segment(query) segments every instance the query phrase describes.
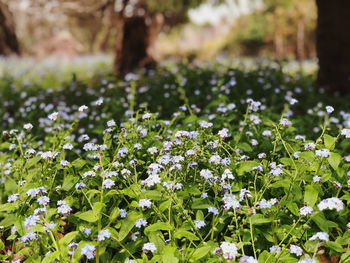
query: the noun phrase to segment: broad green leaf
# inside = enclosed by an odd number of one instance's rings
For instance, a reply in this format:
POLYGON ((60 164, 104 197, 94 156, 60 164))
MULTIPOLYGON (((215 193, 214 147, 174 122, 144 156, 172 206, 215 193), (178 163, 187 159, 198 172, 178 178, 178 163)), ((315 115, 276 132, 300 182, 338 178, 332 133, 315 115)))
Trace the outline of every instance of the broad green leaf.
POLYGON ((170 206, 172 201, 173 200, 169 199, 165 201, 160 204, 159 207, 160 212, 164 212, 166 209, 170 208, 170 206))
POLYGON ((94 216, 98 217, 101 213, 102 209, 107 205, 105 204, 100 202, 96 202, 93 206, 93 210, 94 216))
POLYGON ((336 142, 334 138, 331 136, 327 134, 324 134, 324 143, 326 148, 330 150, 333 150, 335 145, 335 141, 336 142))
POLYGON ((153 231, 148 234, 148 238, 150 242, 154 243, 157 248, 157 252, 160 254, 162 254, 165 243, 163 235, 161 232, 162 231, 153 231))
POLYGON ((41 160, 41 157, 40 156, 36 156, 32 158, 27 160, 27 162, 25 166, 25 168, 29 169, 30 168, 36 164, 41 160))
POLYGON ((127 236, 134 226, 136 220, 142 218, 142 214, 138 213, 134 211, 132 211, 128 213, 127 217, 123 220, 122 221, 121 228, 119 232, 119 238, 117 238, 121 241, 127 236))
POLYGON ((331 241, 327 241, 325 244, 325 246, 335 251, 340 253, 345 251, 343 247, 341 246, 343 245, 341 245, 336 242, 331 241))
POLYGON ((340 155, 337 153, 331 152, 329 158, 327 158, 328 162, 332 167, 334 170, 338 170, 337 169, 342 159, 341 155, 340 155))
POLYGON ((198 210, 196 214, 196 220, 204 220, 204 215, 202 210, 198 210))
POLYGON ((259 163, 255 161, 243 161, 245 162, 241 162, 237 171, 238 175, 242 175, 246 172, 251 172, 253 167, 257 166, 258 164, 259 166, 259 163))
POLYGON ((312 207, 314 206, 317 200, 318 196, 318 191, 311 185, 307 185, 305 188, 304 200, 305 201, 303 202, 312 207))
POLYGON ((0 251, 4 249, 5 247, 5 246, 2 240, 0 238, 0 251))
POLYGON ((73 175, 73 174, 69 174, 65 176, 62 186, 62 189, 66 191, 68 191, 81 179, 78 177, 73 175))
POLYGON ((64 235, 64 237, 59 240, 60 247, 61 246, 66 245, 70 243, 72 241, 79 235, 79 231, 72 231, 74 232, 69 232, 69 233, 64 235))
POLYGON ((57 261, 54 259, 59 258, 59 251, 56 251, 52 253, 44 258, 41 262, 44 263, 51 263, 57 261))
POLYGON ((324 215, 323 213, 319 213, 312 217, 312 219, 323 232, 329 232, 331 228, 339 226, 337 224, 332 221, 327 220, 324 215))
POLYGON ((292 213, 293 214, 296 216, 299 216, 298 207, 298 205, 294 202, 288 202, 287 205, 287 207, 292 213))
POLYGON ((162 200, 162 194, 160 190, 148 190, 150 191, 146 191, 141 194, 141 198, 147 198, 153 200, 162 200))
POLYGON ((75 216, 85 221, 90 222, 96 222, 98 220, 98 216, 96 216, 94 212, 91 210, 81 213, 76 213, 75 216))
POLYGON ((187 231, 183 229, 179 229, 177 230, 176 230, 174 234, 174 238, 179 239, 183 238, 183 237, 187 238, 187 239, 192 241, 195 240, 199 240, 199 239, 196 235, 191 232, 187 231))
MULTIPOLYGON (((268 259, 270 254, 269 252, 265 250, 266 251, 264 251, 259 255, 258 259, 259 263, 268 263, 267 260, 268 259)), ((272 259, 272 257, 269 258, 272 259)))
POLYGON ((191 207, 193 208, 191 209, 206 209, 211 206, 213 205, 207 203, 207 200, 199 199, 195 199, 193 202, 191 207))
POLYGON ((315 158, 315 153, 310 151, 305 151, 307 152, 302 152, 298 154, 299 156, 300 157, 310 162, 312 162, 315 158))
POLYGON ((144 232, 146 236, 152 232, 162 230, 173 230, 173 226, 172 226, 167 222, 158 222, 156 223, 155 223, 145 228, 144 232))
POLYGON ((178 258, 175 255, 177 249, 178 248, 170 246, 165 246, 163 250, 162 257, 162 262, 165 263, 175 263, 179 262, 178 258))
POLYGON ((198 260, 204 257, 212 250, 211 246, 202 246, 204 247, 197 248, 192 255, 191 259, 198 260))
POLYGON ((342 254, 341 258, 341 262, 350 262, 350 251, 347 252, 343 254, 342 254))
POLYGON ((256 214, 251 217, 251 221, 253 225, 258 225, 262 224, 271 223, 272 221, 271 219, 267 218, 266 218, 261 214, 256 214))
POLYGON ((82 159, 79 158, 77 159, 72 162, 72 166, 73 166, 78 170, 80 170, 86 163, 86 161, 82 159))
POLYGON ((245 152, 252 152, 253 150, 251 146, 247 143, 246 142, 242 142, 238 144, 237 147, 245 152))
POLYGON ((0 206, 0 212, 7 211, 12 211, 17 209, 18 207, 18 205, 13 203, 6 203, 1 205, 0 206))

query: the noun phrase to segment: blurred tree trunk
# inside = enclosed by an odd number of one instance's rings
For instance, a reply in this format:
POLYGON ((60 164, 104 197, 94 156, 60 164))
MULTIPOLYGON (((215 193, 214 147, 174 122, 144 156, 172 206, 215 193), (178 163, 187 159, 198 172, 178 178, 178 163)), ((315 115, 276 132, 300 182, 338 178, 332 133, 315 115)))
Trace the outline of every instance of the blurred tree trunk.
POLYGON ((10 11, 7 6, 0 0, 0 55, 10 55, 11 53, 15 53, 19 54, 19 46, 16 35, 15 31, 14 20, 12 15, 10 11))
POLYGON ((297 57, 299 61, 303 61, 305 58, 305 48, 304 50, 305 42, 305 24, 303 19, 302 19, 298 22, 297 29, 297 57))
POLYGON ((337 0, 333 1, 327 0, 315 0, 318 8, 317 33, 317 45, 316 43, 317 54, 319 61, 318 85, 333 93, 338 92, 344 94, 350 91, 350 35, 348 31, 350 27, 350 0, 337 0))
POLYGON ((125 74, 133 70, 138 67, 141 67, 156 63, 157 59, 154 46, 155 45, 155 41, 160 31, 163 24, 163 17, 160 13, 152 16, 135 16, 127 18, 117 18, 116 22, 117 30, 117 35, 115 51, 115 70, 121 74, 125 74))

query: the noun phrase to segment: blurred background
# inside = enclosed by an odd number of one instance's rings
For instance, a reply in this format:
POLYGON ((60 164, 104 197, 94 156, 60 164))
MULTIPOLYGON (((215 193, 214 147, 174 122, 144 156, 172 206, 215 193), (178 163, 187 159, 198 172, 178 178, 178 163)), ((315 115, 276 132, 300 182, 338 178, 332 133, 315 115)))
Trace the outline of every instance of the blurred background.
MULTIPOLYGON (((113 54, 123 48, 119 42, 123 36, 131 38, 135 37, 131 31, 139 32, 136 36, 143 38, 152 59, 160 60, 168 57, 187 58, 196 58, 200 60, 209 60, 216 56, 229 57, 256 57, 260 56, 280 59, 297 60, 302 60, 315 58, 315 33, 317 13, 315 1, 309 0, 224 0, 220 1, 208 0, 167 1, 153 0, 142 1, 136 0, 84 0, 1 0, 2 10, 8 9, 9 14, 5 15, 6 22, 13 31, 18 41, 18 48, 14 47, 13 51, 26 57, 32 56, 40 58, 51 56, 70 58, 81 55, 92 54, 113 54), (130 19, 130 29, 131 33, 123 32, 122 26, 130 19), (140 17, 145 20, 145 28, 137 24, 140 17), (148 34, 142 34, 146 27, 150 28, 148 34)), ((126 53, 134 50, 122 50, 126 53)), ((2 52, 7 55, 14 52, 2 52)), ((123 44, 132 46, 131 42, 123 44)))

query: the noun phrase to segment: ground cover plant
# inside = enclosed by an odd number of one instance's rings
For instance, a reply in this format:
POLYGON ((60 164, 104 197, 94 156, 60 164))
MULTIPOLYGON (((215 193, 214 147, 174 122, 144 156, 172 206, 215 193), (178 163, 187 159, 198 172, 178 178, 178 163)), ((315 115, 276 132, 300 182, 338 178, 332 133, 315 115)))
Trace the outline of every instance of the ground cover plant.
POLYGON ((350 262, 350 222, 348 204, 350 200, 350 113, 346 97, 332 98, 315 90, 311 76, 285 74, 282 69, 265 63, 252 70, 214 65, 197 66, 178 65, 126 75, 124 79, 107 73, 83 80, 75 78, 53 89, 47 81, 23 83, 10 75, 3 76, 0 81, 1 108, 0 169, 0 259, 7 262, 243 262, 319 262, 319 255, 334 255, 342 262, 350 262))

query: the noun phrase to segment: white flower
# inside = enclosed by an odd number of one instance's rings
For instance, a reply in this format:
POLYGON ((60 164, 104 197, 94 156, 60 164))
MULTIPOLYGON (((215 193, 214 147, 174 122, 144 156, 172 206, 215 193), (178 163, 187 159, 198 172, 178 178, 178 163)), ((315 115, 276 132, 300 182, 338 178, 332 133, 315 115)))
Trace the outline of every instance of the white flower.
POLYGON ((285 118, 283 118, 280 120, 280 124, 287 127, 291 125, 291 121, 285 118))
POLYGON ((80 106, 78 110, 79 112, 83 112, 83 111, 88 109, 89 108, 85 105, 81 105, 83 106, 80 106))
POLYGON ((98 235, 98 239, 99 241, 103 241, 107 238, 110 238, 111 234, 108 229, 104 229, 106 230, 101 230, 101 231, 98 235))
POLYGON ((106 189, 108 189, 112 188, 115 184, 115 183, 114 181, 110 179, 106 179, 103 183, 103 187, 106 189))
POLYGON ((145 219, 141 218, 141 219, 136 220, 135 225, 137 228, 141 228, 142 226, 146 226, 147 225, 147 221, 145 219))
POLYGON ((350 138, 350 129, 342 129, 341 131, 341 135, 345 135, 346 138, 350 138))
POLYGON ((275 245, 271 247, 270 248, 270 253, 274 253, 279 254, 277 253, 281 252, 281 247, 280 247, 276 245, 275 245))
POLYGON ((142 248, 142 250, 146 253, 149 251, 153 253, 157 250, 157 249, 154 243, 148 242, 150 243, 145 243, 142 248))
POLYGON ((25 124, 23 127, 25 130, 29 130, 30 131, 33 127, 34 126, 30 123, 25 124))
POLYGON ((93 259, 94 257, 95 250, 95 246, 94 246, 90 244, 86 244, 81 250, 81 255, 85 255, 87 258, 88 259, 93 259))
POLYGON ((200 229, 201 228, 205 226, 206 225, 204 220, 196 220, 195 223, 196 228, 200 229))
POLYGON ((305 216, 309 214, 311 215, 313 212, 313 208, 309 206, 305 206, 301 208, 300 209, 299 211, 300 215, 305 216))
POLYGON ((140 200, 139 201, 139 207, 143 208, 147 207, 145 208, 150 208, 152 204, 151 201, 152 200, 146 199, 142 199, 140 200))
POLYGON ((220 246, 221 250, 223 254, 224 259, 229 260, 234 260, 238 252, 237 246, 233 243, 226 242, 222 242, 222 244, 220 246))
POLYGON ((235 209, 239 209, 241 206, 238 200, 236 200, 235 196, 229 194, 225 194, 225 195, 222 200, 223 200, 224 204, 224 208, 228 210, 228 209, 232 208, 235 209))
POLYGON ((316 156, 325 157, 323 158, 328 158, 330 155, 330 151, 327 149, 323 149, 319 150, 316 150, 315 152, 316 156))
POLYGON ((317 233, 310 238, 308 239, 310 240, 314 240, 319 239, 321 242, 321 240, 326 241, 330 240, 329 239, 329 235, 327 233, 323 232, 319 232, 317 233))
POLYGON ((326 106, 326 110, 328 114, 332 113, 334 110, 335 109, 331 106, 326 106))
POLYGON ((298 246, 292 244, 291 246, 290 244, 290 253, 294 254, 298 256, 301 256, 303 252, 302 248, 298 246))
POLYGON ((57 120, 58 116, 59 118, 59 113, 57 112, 53 112, 52 114, 48 115, 48 117, 49 119, 54 121, 57 120))
POLYGON ((342 200, 336 197, 332 197, 332 198, 325 199, 323 200, 317 205, 320 211, 322 211, 326 209, 330 209, 330 210, 334 209, 338 211, 338 212, 344 208, 344 204, 343 204, 342 200))
POLYGON ((258 260, 257 261, 254 257, 250 256, 244 256, 246 257, 241 257, 240 259, 240 263, 259 263, 258 260))
POLYGON ((207 180, 213 178, 213 175, 211 171, 207 169, 203 169, 202 171, 201 169, 200 175, 203 179, 207 180))
POLYGON ((317 263, 315 259, 306 258, 306 259, 301 260, 296 263, 317 263))

